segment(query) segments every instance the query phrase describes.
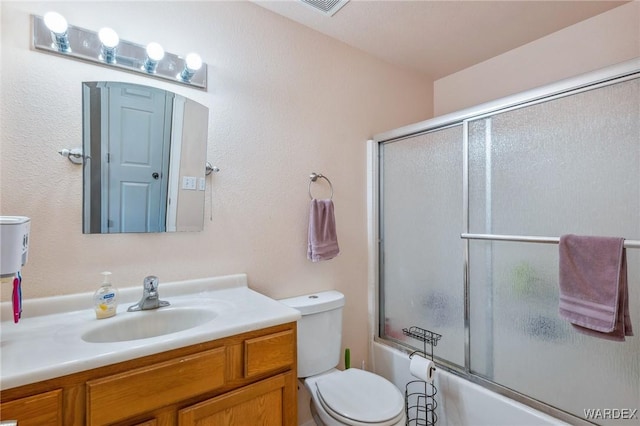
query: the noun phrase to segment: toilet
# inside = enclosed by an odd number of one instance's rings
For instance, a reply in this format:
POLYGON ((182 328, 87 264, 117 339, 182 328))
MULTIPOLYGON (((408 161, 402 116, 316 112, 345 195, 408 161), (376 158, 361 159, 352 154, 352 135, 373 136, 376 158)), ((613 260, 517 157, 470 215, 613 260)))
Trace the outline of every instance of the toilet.
POLYGON ((343 371, 336 369, 341 355, 342 315, 345 299, 342 293, 335 291, 326 291, 318 293, 279 300, 284 304, 300 311, 302 316, 297 325, 298 377, 304 380, 304 384, 311 395, 311 411, 317 425, 336 426, 341 425, 364 426, 396 426, 405 425, 405 407, 403 395, 392 383, 382 377, 367 371, 355 368, 350 368, 343 371))

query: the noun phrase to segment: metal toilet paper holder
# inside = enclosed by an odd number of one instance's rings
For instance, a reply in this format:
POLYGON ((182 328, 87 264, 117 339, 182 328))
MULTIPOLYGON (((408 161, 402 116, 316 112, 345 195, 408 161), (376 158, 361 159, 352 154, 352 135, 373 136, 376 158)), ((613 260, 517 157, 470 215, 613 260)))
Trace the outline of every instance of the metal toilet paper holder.
MULTIPOLYGON (((438 420, 435 411, 437 404, 435 397, 437 390, 436 386, 432 383, 421 380, 415 380, 407 383, 405 391, 405 409, 407 421, 406 425, 425 426, 434 426, 438 420)), ((409 356, 410 360, 415 355, 420 355, 433 361, 433 349, 443 335, 415 326, 403 329, 403 334, 423 342, 423 351, 414 351, 409 356), (431 350, 427 353, 427 346, 431 350)))

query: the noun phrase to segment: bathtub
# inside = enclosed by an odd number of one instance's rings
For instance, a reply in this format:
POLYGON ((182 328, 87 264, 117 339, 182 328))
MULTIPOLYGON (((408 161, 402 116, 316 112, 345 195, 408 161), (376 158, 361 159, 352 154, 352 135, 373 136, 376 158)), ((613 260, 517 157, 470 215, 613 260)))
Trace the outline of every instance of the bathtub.
MULTIPOLYGON (((567 423, 506 397, 486 389, 476 384, 440 369, 437 373, 434 383, 437 389, 436 403, 437 426, 528 426, 569 425, 567 423)), ((409 355, 387 346, 373 341, 372 359, 373 363, 372 370, 391 381, 404 393, 405 387, 408 382, 416 379, 409 374, 409 355)))

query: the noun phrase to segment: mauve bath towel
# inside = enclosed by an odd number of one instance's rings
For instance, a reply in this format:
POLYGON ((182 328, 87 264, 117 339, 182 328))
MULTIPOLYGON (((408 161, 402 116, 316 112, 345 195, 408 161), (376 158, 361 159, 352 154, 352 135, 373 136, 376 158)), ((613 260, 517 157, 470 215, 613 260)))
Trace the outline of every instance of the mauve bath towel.
POLYGON ((330 199, 322 200, 312 199, 310 207, 308 239, 308 247, 307 256, 310 261, 317 262, 331 259, 338 255, 339 249, 337 237, 333 203, 330 199))
POLYGON ((559 250, 559 276, 560 296, 559 311, 561 316, 570 322, 577 330, 586 334, 617 341, 624 341, 626 336, 633 336, 629 314, 627 274, 626 267, 626 255, 623 238, 564 235, 560 237, 559 250))

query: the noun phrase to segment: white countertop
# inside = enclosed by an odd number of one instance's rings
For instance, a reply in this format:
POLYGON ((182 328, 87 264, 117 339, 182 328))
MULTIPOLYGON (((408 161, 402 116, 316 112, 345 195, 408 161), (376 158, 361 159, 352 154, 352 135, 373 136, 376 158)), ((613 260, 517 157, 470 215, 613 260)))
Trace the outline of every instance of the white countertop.
POLYGON ((13 324, 11 303, 2 303, 0 307, 2 315, 0 345, 0 389, 7 389, 174 349, 263 328, 299 320, 300 315, 298 311, 248 288, 246 274, 233 275, 168 283, 160 282, 159 289, 160 299, 170 301, 171 306, 163 309, 186 307, 211 307, 218 315, 209 322, 186 330, 154 337, 128 341, 104 343, 89 343, 82 340, 81 335, 94 328, 141 312, 127 312, 127 307, 137 302, 142 295, 142 283, 137 287, 119 288, 120 303, 115 317, 97 320, 92 307, 93 292, 71 295, 25 300, 23 304, 23 316, 18 324, 13 324))

